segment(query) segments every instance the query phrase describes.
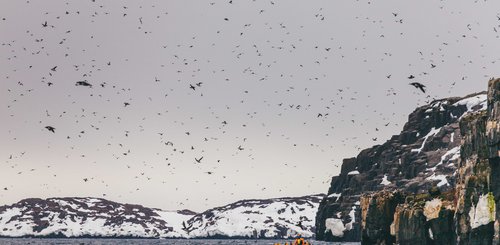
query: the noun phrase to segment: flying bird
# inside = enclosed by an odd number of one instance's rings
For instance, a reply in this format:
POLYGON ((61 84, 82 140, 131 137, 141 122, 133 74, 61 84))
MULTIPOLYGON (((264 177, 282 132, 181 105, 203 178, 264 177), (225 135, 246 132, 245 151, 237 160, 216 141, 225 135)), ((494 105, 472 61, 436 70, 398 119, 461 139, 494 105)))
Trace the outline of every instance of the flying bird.
POLYGON ((427 93, 426 92, 425 88, 426 86, 420 83, 416 82, 413 82, 409 84, 415 87, 415 88, 420 89, 423 93, 427 93))
POLYGON ((195 160, 197 163, 201 163, 201 161, 203 158, 203 156, 198 159, 196 157, 195 160))
POLYGON ((85 80, 86 81, 77 81, 75 85, 78 86, 83 86, 92 87, 92 85, 85 80))
POLYGON ((47 126, 44 128, 51 132, 55 133, 55 128, 51 126, 47 126))

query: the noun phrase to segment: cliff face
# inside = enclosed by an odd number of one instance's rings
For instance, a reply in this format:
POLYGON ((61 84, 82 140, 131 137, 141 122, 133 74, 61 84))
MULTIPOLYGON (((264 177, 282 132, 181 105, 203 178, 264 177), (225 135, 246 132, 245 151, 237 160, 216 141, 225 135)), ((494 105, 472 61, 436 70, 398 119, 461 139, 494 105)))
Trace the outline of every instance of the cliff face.
POLYGON ((494 239, 498 240, 499 220, 495 211, 496 203, 500 198, 500 182, 495 179, 500 177, 498 154, 500 138, 500 125, 498 124, 500 96, 500 79, 489 81, 488 94, 484 93, 475 94, 461 98, 452 98, 440 100, 416 109, 410 116, 401 133, 394 136, 385 143, 362 151, 356 158, 345 159, 339 176, 333 177, 328 194, 321 202, 316 219, 316 236, 318 240, 339 241, 360 241, 364 244, 457 244, 489 244, 494 239))
POLYGON ((496 207, 500 199, 500 157, 499 159, 500 127, 499 122, 500 116, 499 112, 500 108, 500 79, 489 81, 488 98, 488 109, 484 112, 473 115, 463 119, 460 124, 461 132, 464 137, 461 155, 461 162, 459 172, 460 180, 457 184, 456 191, 457 200, 455 218, 456 218, 457 242, 461 244, 491 244, 492 242, 499 243, 499 225, 500 219, 499 215, 496 211, 496 207))

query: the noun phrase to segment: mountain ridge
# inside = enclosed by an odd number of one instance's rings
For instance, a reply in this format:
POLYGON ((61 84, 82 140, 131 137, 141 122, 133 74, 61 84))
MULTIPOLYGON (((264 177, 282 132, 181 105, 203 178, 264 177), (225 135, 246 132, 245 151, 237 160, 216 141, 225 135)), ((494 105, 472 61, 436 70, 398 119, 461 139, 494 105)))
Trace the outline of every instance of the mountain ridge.
POLYGON ((316 211, 323 194, 298 197, 285 197, 266 199, 252 199, 242 200, 223 206, 217 207, 198 213, 188 210, 167 211, 156 208, 149 208, 136 204, 123 204, 102 198, 84 197, 38 198, 27 198, 11 205, 0 206, 0 237, 59 237, 140 238, 286 238, 299 234, 309 237, 314 234, 314 220, 305 221, 303 230, 293 226, 294 219, 282 221, 279 216, 284 212, 277 212, 283 208, 295 210, 299 217, 309 217, 316 211), (240 222, 247 222, 246 228, 234 231, 218 226, 217 222, 235 215, 247 218, 240 222), (266 213, 265 220, 250 216, 257 213, 266 213), (205 225, 201 231, 200 221, 209 219, 210 225, 205 225), (259 224, 260 228, 256 229, 251 226, 259 224), (270 220, 277 220, 273 222, 264 222, 270 220), (296 233, 288 233, 289 229, 296 233))

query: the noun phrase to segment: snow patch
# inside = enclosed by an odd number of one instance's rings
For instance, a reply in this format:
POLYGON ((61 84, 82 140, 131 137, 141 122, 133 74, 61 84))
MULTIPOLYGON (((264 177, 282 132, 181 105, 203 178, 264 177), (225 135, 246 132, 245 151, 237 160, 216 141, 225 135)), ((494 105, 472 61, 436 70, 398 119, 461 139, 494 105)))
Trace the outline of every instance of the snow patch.
POLYGON ((460 105, 464 105, 467 107, 467 111, 464 115, 470 112, 482 110, 485 110, 487 107, 487 95, 485 94, 482 94, 461 100, 452 105, 456 106, 460 105), (472 108, 477 108, 476 110, 472 108))
POLYGON ((327 198, 330 198, 335 197, 336 198, 335 202, 336 201, 341 197, 341 193, 333 193, 327 196, 327 198))
POLYGON ((386 173, 383 178, 381 183, 379 183, 386 186, 391 184, 390 180, 389 182, 387 178, 388 177, 386 173))
POLYGON ((424 138, 424 140, 420 148, 418 149, 412 149, 411 152, 417 152, 419 154, 423 149, 429 137, 433 136, 441 131, 441 128, 436 129, 433 127, 430 131, 424 138))
POLYGON ((439 187, 443 186, 444 185, 450 186, 449 185, 449 184, 447 180, 446 175, 436 175, 434 172, 432 175, 426 178, 426 180, 440 180, 440 182, 436 185, 439 187))
POLYGON ((355 218, 356 206, 352 206, 352 208, 349 214, 349 215, 351 219, 351 221, 345 225, 345 229, 348 230, 352 230, 353 228, 353 226, 355 222, 355 218))
POLYGON ((488 224, 495 220, 496 210, 495 201, 492 193, 491 192, 485 195, 481 195, 476 206, 472 205, 471 209, 469 213, 470 221, 471 228, 474 229, 480 226, 488 224))
MULTIPOLYGON (((429 171, 434 172, 438 166, 442 165, 443 163, 453 161, 458 159, 459 157, 460 159, 460 152, 461 146, 457 146, 449 150, 443 155, 442 154, 441 159, 439 163, 437 164, 432 168, 427 168, 426 171, 429 171)), ((453 163, 449 163, 447 166, 449 167, 454 165, 453 163)))
POLYGON ((331 230, 332 235, 338 237, 343 237, 344 233, 344 232, 346 229, 341 219, 331 218, 329 218, 325 220, 325 228, 326 226, 325 233, 331 230))
POLYGON ((456 146, 458 147, 455 147, 446 152, 441 158, 441 161, 435 166, 438 166, 442 164, 446 161, 452 161, 457 160, 460 156, 460 154, 461 146, 456 146))

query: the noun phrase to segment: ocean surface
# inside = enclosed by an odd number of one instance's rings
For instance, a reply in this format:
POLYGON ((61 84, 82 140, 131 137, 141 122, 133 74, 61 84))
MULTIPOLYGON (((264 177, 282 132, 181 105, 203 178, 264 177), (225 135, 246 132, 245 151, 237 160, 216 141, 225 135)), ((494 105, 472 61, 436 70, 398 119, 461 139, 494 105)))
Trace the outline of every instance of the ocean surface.
MULTIPOLYGON (((23 245, 27 244, 36 245, 64 245, 68 244, 73 245, 73 244, 80 245, 122 245, 135 244, 158 245, 230 245, 239 244, 244 245, 248 244, 259 245, 272 245, 278 242, 282 244, 285 242, 290 242, 293 240, 234 240, 230 239, 224 240, 203 240, 199 239, 193 240, 186 240, 168 239, 164 240, 150 239, 45 239, 23 238, 0 238, 0 245, 23 245)), ((343 244, 356 245, 360 243, 332 243, 316 241, 309 241, 314 245, 326 245, 343 244)))

